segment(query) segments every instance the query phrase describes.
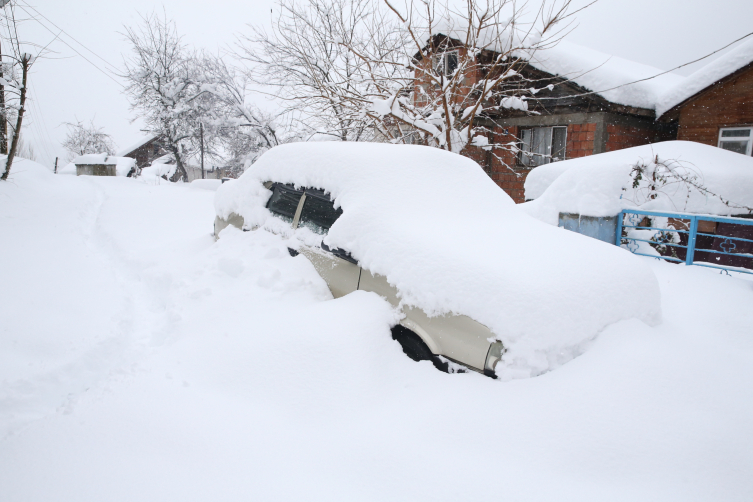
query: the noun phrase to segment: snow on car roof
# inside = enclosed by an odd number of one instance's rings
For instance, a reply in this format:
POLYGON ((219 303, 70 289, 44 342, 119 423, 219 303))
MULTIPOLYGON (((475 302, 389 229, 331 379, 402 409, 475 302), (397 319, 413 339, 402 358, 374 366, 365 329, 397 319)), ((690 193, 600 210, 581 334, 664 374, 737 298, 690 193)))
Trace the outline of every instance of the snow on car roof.
MULTIPOLYGON (((618 248, 540 222, 522 212, 474 161, 459 155, 424 146, 331 142, 286 144, 269 150, 237 180, 223 184, 216 193, 215 206, 220 218, 236 213, 244 217, 246 227, 280 228, 265 206, 271 193, 261 183, 271 181, 326 189, 343 212, 323 242, 350 252, 364 268, 383 276, 402 293, 403 304, 417 306, 432 314, 453 313, 467 315, 490 328, 509 350, 497 371, 505 378, 540 374, 580 354, 585 343, 609 324, 634 317, 653 324, 660 316, 658 285, 652 273, 637 257, 618 248)), ((300 228, 296 235, 305 239, 310 231, 300 228)))
POLYGON ((658 102, 656 108, 657 118, 677 105, 694 96, 708 87, 729 75, 753 62, 753 39, 750 39, 687 77, 676 85, 666 91, 658 102))
POLYGON ((573 213, 590 216, 614 216, 623 209, 638 208, 648 210, 723 215, 745 214, 749 212, 743 207, 753 207, 753 158, 704 144, 684 141, 667 141, 543 165, 532 170, 525 181, 525 198, 533 200, 522 206, 529 214, 556 226, 559 212, 573 213), (647 198, 647 180, 642 180, 636 188, 631 173, 637 164, 650 165, 658 159, 693 184, 673 180, 663 183, 660 179, 656 199, 647 198))

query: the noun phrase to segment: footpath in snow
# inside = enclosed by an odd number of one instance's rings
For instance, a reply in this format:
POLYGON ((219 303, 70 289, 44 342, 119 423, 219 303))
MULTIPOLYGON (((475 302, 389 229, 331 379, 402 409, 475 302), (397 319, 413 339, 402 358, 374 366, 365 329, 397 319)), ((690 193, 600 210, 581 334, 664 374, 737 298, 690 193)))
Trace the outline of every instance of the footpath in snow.
POLYGON ((213 192, 185 185, 147 184, 132 179, 55 176, 33 163, 21 162, 9 183, 0 186, 0 500, 6 501, 410 500, 498 499, 528 501, 636 501, 745 501, 753 499, 753 310, 753 281, 704 269, 649 262, 661 285, 663 322, 654 328, 635 321, 610 325, 583 355, 537 378, 500 383, 476 374, 446 374, 407 358, 388 332, 395 313, 375 294, 358 292, 335 301, 305 257, 290 258, 284 241, 270 233, 228 230, 217 243, 212 239, 213 192))

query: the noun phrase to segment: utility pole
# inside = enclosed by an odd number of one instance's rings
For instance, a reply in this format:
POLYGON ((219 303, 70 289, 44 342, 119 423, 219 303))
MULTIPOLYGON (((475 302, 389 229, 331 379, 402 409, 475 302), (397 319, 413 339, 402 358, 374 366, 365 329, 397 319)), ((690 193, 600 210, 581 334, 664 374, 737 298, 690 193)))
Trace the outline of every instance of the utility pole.
MULTIPOLYGON (((0 154, 8 155, 7 125, 7 120, 5 106, 5 98, 4 85, 0 84, 0 154)), ((0 47, 0 78, 4 77, 2 69, 2 51, 0 47)), ((11 0, 0 0, 0 8, 3 8, 11 0)))
MULTIPOLYGON (((8 155, 7 129, 7 122, 5 106, 5 96, 4 85, 0 83, 0 154, 8 155)), ((2 51, 0 46, 0 80, 4 77, 2 65, 2 51)), ((7 3, 0 0, 0 9, 7 3)))
POLYGON ((200 140, 201 162, 201 173, 202 179, 205 179, 204 164, 204 140, 203 123, 200 123, 200 140))

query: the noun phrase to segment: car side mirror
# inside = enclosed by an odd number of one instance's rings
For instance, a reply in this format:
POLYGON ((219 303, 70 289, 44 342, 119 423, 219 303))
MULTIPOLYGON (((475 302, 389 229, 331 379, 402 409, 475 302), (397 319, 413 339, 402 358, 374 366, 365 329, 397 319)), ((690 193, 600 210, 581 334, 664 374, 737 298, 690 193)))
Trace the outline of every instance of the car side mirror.
POLYGON ((321 244, 321 248, 325 251, 330 253, 344 260, 357 265, 358 264, 356 259, 352 257, 350 253, 342 249, 338 248, 331 248, 322 241, 321 244))

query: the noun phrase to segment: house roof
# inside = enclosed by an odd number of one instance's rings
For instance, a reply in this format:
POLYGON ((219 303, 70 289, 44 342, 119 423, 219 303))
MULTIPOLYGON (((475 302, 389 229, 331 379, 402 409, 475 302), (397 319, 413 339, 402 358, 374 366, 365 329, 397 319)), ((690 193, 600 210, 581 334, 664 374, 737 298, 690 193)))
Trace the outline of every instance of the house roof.
POLYGON ((144 137, 136 143, 122 150, 117 153, 118 156, 126 156, 132 153, 136 150, 156 139, 160 136, 158 135, 150 135, 144 137))
POLYGON ((698 70, 673 87, 663 94, 656 107, 657 117, 661 116, 699 94, 711 86, 753 63, 753 37, 717 59, 698 70))
POLYGON ((613 56, 563 40, 554 46, 529 55, 521 52, 520 57, 525 59, 535 68, 567 79, 613 103, 639 108, 653 109, 667 91, 684 82, 684 77, 669 73, 662 74, 663 70, 619 57, 613 56))
MULTIPOLYGON (((613 103, 638 108, 654 110, 657 104, 669 90, 682 84, 684 77, 647 65, 614 56, 564 40, 560 40, 552 45, 534 52, 523 50, 517 51, 514 55, 526 61, 534 68, 568 80, 587 90, 596 94, 613 103)), ((537 40, 511 40, 490 28, 482 31, 476 44, 480 48, 486 49, 501 53, 508 53, 511 47, 536 46, 537 40), (500 47, 500 41, 506 45, 500 47)), ((467 21, 460 19, 447 19, 437 24, 433 31, 437 35, 443 35, 454 40, 461 41, 466 39, 467 21)))
POLYGON ((116 165, 118 157, 112 156, 105 153, 99 154, 87 154, 79 156, 73 159, 73 163, 77 165, 116 165))

